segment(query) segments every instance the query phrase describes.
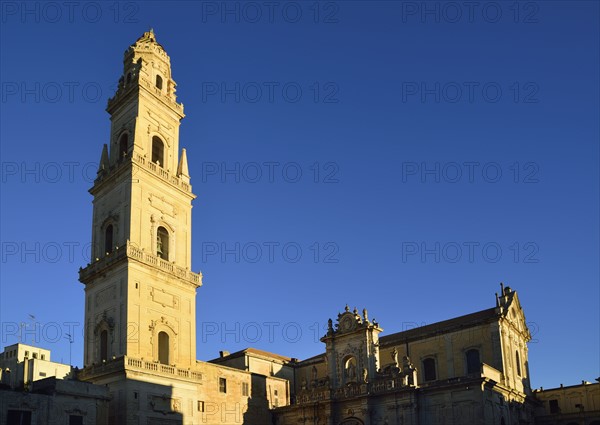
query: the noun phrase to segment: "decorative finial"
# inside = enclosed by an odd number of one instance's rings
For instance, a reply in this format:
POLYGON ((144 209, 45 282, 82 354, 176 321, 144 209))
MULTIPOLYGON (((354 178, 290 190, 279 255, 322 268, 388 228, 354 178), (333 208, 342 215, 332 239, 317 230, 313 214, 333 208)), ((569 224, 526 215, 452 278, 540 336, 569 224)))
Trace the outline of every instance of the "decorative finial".
POLYGON ((363 315, 365 322, 368 322, 368 312, 366 308, 363 308, 363 315))
POLYGON ((346 304, 345 308, 345 312, 349 312, 350 310, 348 304, 346 304))

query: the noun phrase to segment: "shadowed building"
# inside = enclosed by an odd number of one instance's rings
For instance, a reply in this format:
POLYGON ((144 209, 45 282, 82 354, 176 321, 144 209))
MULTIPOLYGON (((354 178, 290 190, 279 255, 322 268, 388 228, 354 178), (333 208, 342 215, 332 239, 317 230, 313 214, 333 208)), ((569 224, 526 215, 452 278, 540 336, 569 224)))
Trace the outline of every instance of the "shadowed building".
POLYGON ((566 386, 562 385, 558 388, 534 390, 535 397, 540 402, 536 410, 536 424, 543 425, 600 425, 600 382, 592 383, 585 381, 578 385, 566 386))
POLYGON ((78 380, 76 376, 77 369, 72 369, 70 365, 51 361, 51 351, 22 343, 18 343, 6 347, 0 355, 0 425, 34 425, 58 424, 81 425, 108 425, 107 414, 109 397, 107 388, 78 380))
POLYGON ((318 424, 503 424, 533 424, 533 407, 529 378, 527 344, 531 337, 516 292, 504 286, 494 308, 445 321, 381 337, 382 330, 377 322, 370 320, 367 312, 350 311, 348 307, 338 316, 335 325, 330 319, 328 333, 320 340, 326 344, 326 353, 296 364, 295 401, 291 406, 276 409, 277 424, 305 423, 318 424))

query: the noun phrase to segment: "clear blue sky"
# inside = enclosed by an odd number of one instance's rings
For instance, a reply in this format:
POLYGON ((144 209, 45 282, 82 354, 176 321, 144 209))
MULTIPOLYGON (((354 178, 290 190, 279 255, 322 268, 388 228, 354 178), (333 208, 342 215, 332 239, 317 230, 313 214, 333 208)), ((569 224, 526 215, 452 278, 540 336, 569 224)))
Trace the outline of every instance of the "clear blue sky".
POLYGON ((87 193, 111 125, 105 107, 122 72, 123 51, 151 26, 170 55, 179 98, 186 108, 179 143, 187 149, 196 200, 193 211, 193 268, 204 273, 204 286, 197 292, 198 358, 205 360, 249 346, 304 359, 322 351, 323 325, 346 305, 368 308, 387 334, 492 307, 501 281, 518 291, 534 340, 528 346, 533 387, 571 384, 599 377, 599 4, 595 2, 481 2, 472 10, 463 3, 413 2, 351 2, 283 2, 271 8, 263 3, 210 2, 76 3, 71 10, 61 2, 3 2, 1 21, 1 234, 2 248, 0 316, 3 346, 16 341, 14 323, 28 322, 26 340, 53 350, 54 359, 68 362, 68 342, 61 337, 74 325, 73 364, 82 365, 83 286, 78 281, 78 268, 85 265, 91 233, 92 197, 87 193))

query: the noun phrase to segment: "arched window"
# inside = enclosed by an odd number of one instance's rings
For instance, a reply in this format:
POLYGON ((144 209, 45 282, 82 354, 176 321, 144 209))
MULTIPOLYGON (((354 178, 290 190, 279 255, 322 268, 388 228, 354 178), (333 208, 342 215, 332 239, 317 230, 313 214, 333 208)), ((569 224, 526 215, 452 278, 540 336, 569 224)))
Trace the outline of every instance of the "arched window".
POLYGON ((111 253, 113 249, 113 228, 112 224, 110 224, 106 227, 105 232, 105 236, 104 240, 105 244, 105 248, 104 252, 107 253, 111 253))
POLYGON ((157 256, 168 261, 169 257, 169 236, 168 231, 162 226, 157 229, 157 256))
POLYGON ((125 133, 121 135, 119 142, 119 160, 127 156, 128 150, 128 135, 125 133))
POLYGON ((423 360, 423 377, 425 381, 432 381, 437 379, 436 372, 436 370, 435 359, 431 358, 428 358, 423 360))
POLYGON ((159 165, 159 166, 164 167, 164 144, 160 138, 155 135, 152 139, 152 162, 159 165))
POLYGON ((105 362, 108 358, 108 334, 107 330, 103 330, 100 335, 100 360, 105 362))
POLYGON ((516 368, 517 374, 520 378, 521 374, 521 367, 520 356, 518 351, 515 351, 516 368))
POLYGON ((158 361, 163 364, 169 364, 169 335, 165 332, 159 332, 158 337, 158 361))
POLYGON ((155 82, 156 87, 160 90, 162 90, 163 82, 162 77, 159 75, 157 75, 156 78, 156 84, 155 82))
POLYGON ((344 367, 345 371, 346 382, 349 382, 356 381, 357 376, 356 371, 356 359, 353 357, 351 357, 346 360, 344 367))
POLYGON ((466 356, 467 374, 480 373, 481 368, 480 361, 480 355, 478 349, 471 349, 466 352, 466 356))

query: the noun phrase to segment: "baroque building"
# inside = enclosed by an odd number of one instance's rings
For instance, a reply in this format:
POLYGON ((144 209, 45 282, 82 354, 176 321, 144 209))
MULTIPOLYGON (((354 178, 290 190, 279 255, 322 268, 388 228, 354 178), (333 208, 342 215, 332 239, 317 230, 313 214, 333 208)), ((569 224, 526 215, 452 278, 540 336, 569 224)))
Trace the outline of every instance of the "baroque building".
POLYGON ((36 409, 21 392, 38 364, 19 354, 21 349, 34 352, 35 347, 7 347, 2 364, 2 381, 24 384, 2 398, 0 405, 0 425, 18 418, 20 424, 45 423, 43 413, 54 399, 65 398, 50 423, 65 423, 65 417, 76 417, 76 423, 167 425, 183 424, 312 425, 377 425, 488 424, 507 425, 542 424, 596 425, 600 417, 600 384, 584 384, 584 388, 539 392, 532 392, 527 344, 531 337, 517 293, 504 285, 489 309, 433 324, 386 335, 380 325, 367 312, 347 307, 328 323, 323 353, 303 361, 251 348, 234 353, 222 352, 220 357, 207 362, 196 360, 196 291, 202 284, 202 275, 191 270, 193 194, 185 149, 179 147, 179 125, 184 116, 182 103, 178 103, 169 57, 150 29, 125 51, 122 75, 115 95, 108 102, 111 125, 109 141, 102 149, 97 177, 90 192, 93 197, 92 237, 93 261, 78 272, 85 289, 84 369, 57 368, 54 376, 36 384, 47 396, 36 409), (77 400, 85 400, 87 410, 73 407, 77 400), (572 404, 573 393, 583 401, 572 404), (21 378, 9 374, 11 367, 21 378), (59 382, 61 377, 69 377, 69 382, 59 382))

